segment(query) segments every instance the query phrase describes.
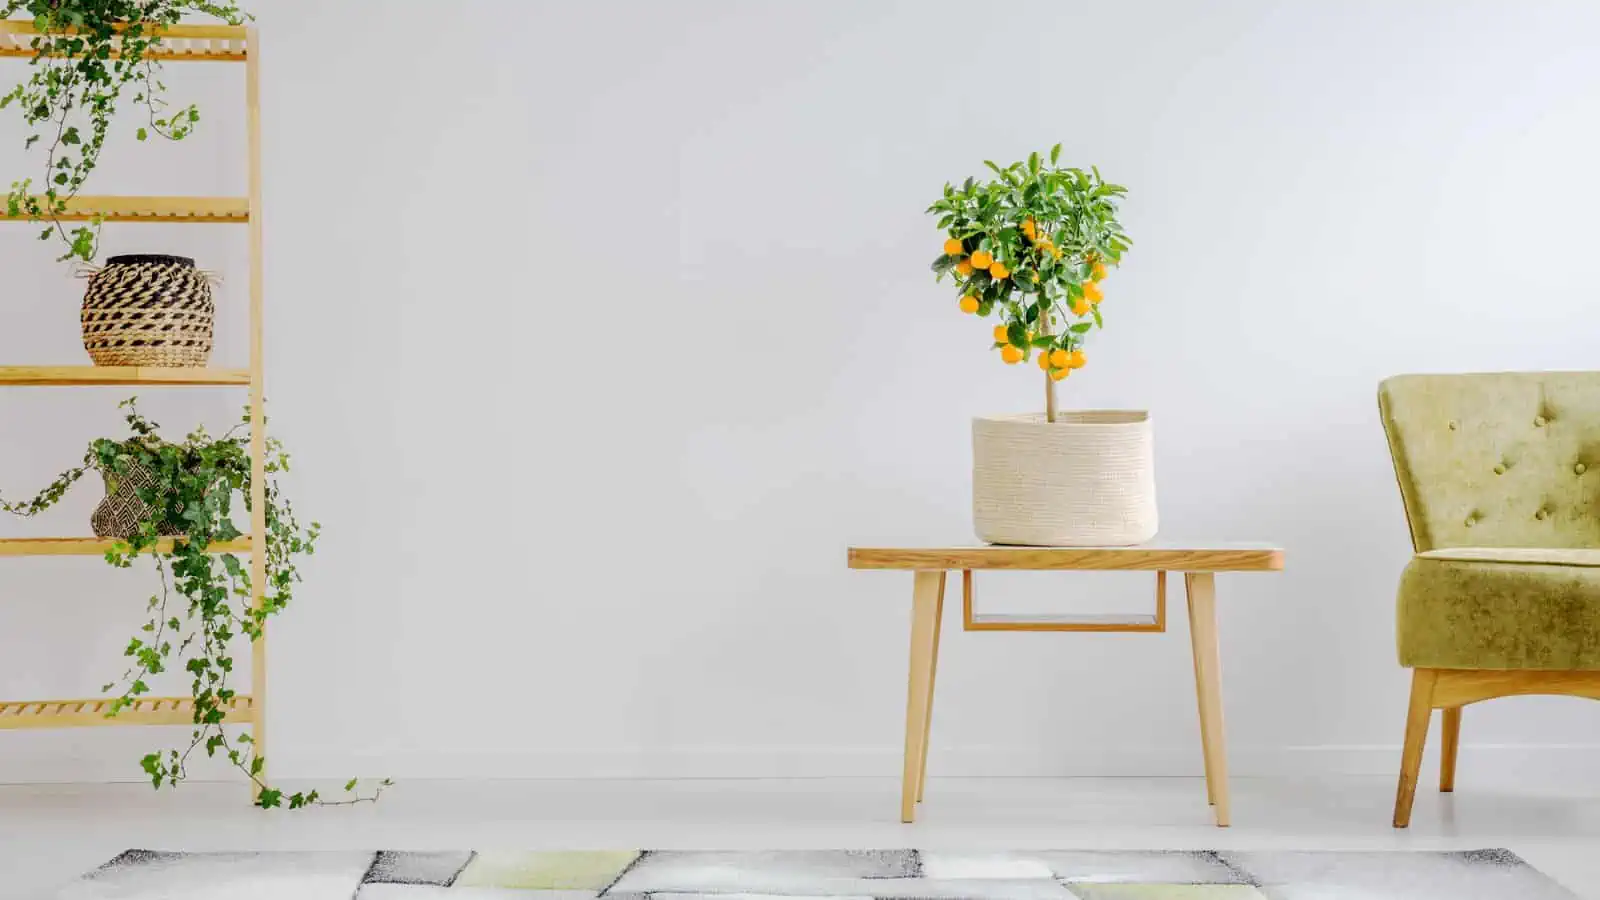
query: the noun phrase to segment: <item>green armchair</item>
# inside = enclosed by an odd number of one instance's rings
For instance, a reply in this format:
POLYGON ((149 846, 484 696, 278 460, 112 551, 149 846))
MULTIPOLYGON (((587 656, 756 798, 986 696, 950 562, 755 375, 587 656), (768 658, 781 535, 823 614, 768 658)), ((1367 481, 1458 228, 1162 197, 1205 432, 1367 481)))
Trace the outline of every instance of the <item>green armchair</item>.
POLYGON ((1397 639, 1400 664, 1414 670, 1394 818, 1394 827, 1407 827, 1432 710, 1444 709, 1440 790, 1452 791, 1462 707, 1482 700, 1522 694, 1566 694, 1600 699, 1600 373, 1510 373, 1398 376, 1382 382, 1378 400, 1416 553, 1400 579, 1397 606, 1397 639))

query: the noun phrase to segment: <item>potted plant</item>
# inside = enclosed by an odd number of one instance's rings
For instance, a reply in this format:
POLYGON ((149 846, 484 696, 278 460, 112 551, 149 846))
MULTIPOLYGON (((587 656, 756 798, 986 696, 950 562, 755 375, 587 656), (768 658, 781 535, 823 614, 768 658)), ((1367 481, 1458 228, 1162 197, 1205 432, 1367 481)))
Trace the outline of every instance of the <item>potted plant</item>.
POLYGON ((995 177, 983 183, 969 177, 959 186, 945 185, 942 197, 928 208, 947 237, 932 267, 939 281, 954 280, 961 312, 992 320, 993 347, 1005 364, 1020 365, 1035 361, 1042 374, 1045 407, 1041 413, 979 418, 973 422, 973 490, 975 526, 980 539, 993 543, 1050 546, 1126 545, 1147 541, 1157 530, 1151 428, 1148 412, 1096 410, 1060 413, 1057 408, 1058 385, 1087 364, 1085 345, 1090 330, 1103 327, 1101 283, 1132 244, 1116 217, 1125 188, 1104 181, 1097 169, 1060 168, 1058 143, 1043 160, 1039 153, 1005 167, 985 161, 995 177))
MULTIPOLYGON (((123 403, 132 437, 93 440, 82 462, 25 502, 0 501, 0 510, 31 517, 53 506, 91 469, 104 477, 108 495, 91 520, 97 535, 119 539, 105 557, 111 565, 127 569, 142 555, 153 560, 160 591, 148 601, 148 619, 124 651, 130 665, 117 681, 104 685, 103 692, 116 694, 107 714, 113 716, 151 690, 146 680, 173 670, 189 672, 194 703, 191 739, 187 747, 148 754, 141 763, 156 788, 178 785, 186 776, 186 763, 196 750, 224 757, 256 784, 261 807, 327 805, 315 791, 286 794, 263 782, 265 759, 255 753, 249 734, 230 737, 220 724, 235 693, 229 682, 234 663, 229 645, 236 637, 259 638, 266 620, 286 609, 300 580, 296 558, 313 552, 321 526, 301 527, 275 476, 289 470, 289 457, 276 438, 266 439, 266 532, 255 549, 266 556, 266 579, 263 603, 254 605, 249 567, 232 553, 216 553, 210 547, 242 536, 230 516, 238 496, 248 512, 252 485, 248 409, 240 424, 217 438, 199 428, 177 444, 161 438, 159 426, 141 416, 133 399, 123 403), (177 537, 163 550, 162 537, 177 537)), ((389 783, 383 780, 370 795, 358 796, 354 779, 346 784, 347 803, 375 799, 389 783)))

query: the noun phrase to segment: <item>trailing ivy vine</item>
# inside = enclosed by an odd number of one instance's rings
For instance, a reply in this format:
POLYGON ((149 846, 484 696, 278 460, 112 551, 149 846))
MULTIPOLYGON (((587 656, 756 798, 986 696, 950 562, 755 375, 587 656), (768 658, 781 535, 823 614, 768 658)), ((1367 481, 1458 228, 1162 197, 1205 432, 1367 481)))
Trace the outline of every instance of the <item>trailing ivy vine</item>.
POLYGON ((46 150, 44 172, 38 183, 30 177, 12 183, 6 202, 7 215, 51 223, 39 234, 42 241, 59 236, 68 247, 61 259, 92 261, 98 252, 99 219, 69 230, 60 219, 69 201, 80 193, 98 162, 125 91, 132 90, 134 103, 147 113, 135 136, 143 142, 153 134, 176 142, 189 136, 200 120, 199 108, 192 104, 173 110, 166 101, 160 63, 147 55, 157 42, 160 28, 177 24, 188 14, 206 15, 233 25, 243 24, 250 16, 231 0, 0 0, 0 19, 29 14, 40 33, 33 40, 30 78, 0 97, 0 110, 16 104, 27 129, 26 148, 42 143, 46 150))
POLYGON ((217 438, 198 428, 177 444, 162 439, 158 425, 142 416, 132 398, 122 404, 132 436, 123 440, 97 439, 91 443, 81 465, 68 470, 32 498, 19 503, 0 498, 0 510, 31 517, 53 506, 91 469, 105 476, 110 494, 132 489, 145 510, 134 536, 113 545, 104 558, 113 566, 128 569, 142 555, 153 559, 160 590, 147 600, 148 619, 125 648, 129 668, 102 691, 116 694, 106 714, 113 717, 151 691, 147 680, 176 668, 191 675, 193 728, 189 745, 146 755, 141 764, 156 788, 175 786, 186 778, 189 758, 200 749, 210 758, 221 754, 255 783, 261 808, 336 805, 375 800, 391 782, 381 780, 369 794, 358 795, 356 779, 344 785, 349 799, 325 802, 316 791, 285 794, 264 781, 265 758, 258 754, 248 732, 229 737, 222 724, 237 693, 229 682, 235 666, 230 646, 237 638, 259 639, 267 619, 286 609, 300 580, 296 558, 314 553, 321 526, 314 522, 303 528, 274 476, 289 470, 290 458, 276 438, 266 438, 266 533, 251 550, 265 555, 266 581, 261 605, 254 605, 250 567, 234 554, 211 549, 244 535, 231 521, 236 496, 250 513, 252 479, 248 409, 241 422, 217 438), (137 488, 129 475, 138 471, 150 477, 137 488), (176 535, 168 550, 162 548, 163 538, 176 535))

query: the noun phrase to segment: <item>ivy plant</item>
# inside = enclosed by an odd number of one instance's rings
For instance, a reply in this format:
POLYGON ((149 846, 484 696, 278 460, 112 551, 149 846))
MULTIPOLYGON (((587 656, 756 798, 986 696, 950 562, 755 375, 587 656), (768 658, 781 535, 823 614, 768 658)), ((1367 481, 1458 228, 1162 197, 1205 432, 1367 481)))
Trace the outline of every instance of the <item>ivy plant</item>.
POLYGON ((993 346, 1006 364, 1022 363, 1037 350, 1039 367, 1045 372, 1047 421, 1056 421, 1054 385, 1085 364, 1084 337, 1093 328, 1103 327, 1101 283, 1109 265, 1118 265, 1132 243, 1117 218, 1118 206, 1127 189, 1105 181, 1097 170, 1058 167, 1061 145, 1055 145, 1044 160, 1039 153, 1005 167, 984 161, 995 177, 984 182, 970 177, 958 186, 946 183, 941 197, 927 209, 947 236, 941 253, 931 266, 939 281, 954 279, 962 312, 1000 319, 993 329, 993 346))
POLYGON ((67 248, 61 259, 92 261, 98 252, 99 219, 69 230, 60 219, 69 200, 79 195, 99 160, 121 101, 131 92, 134 105, 146 113, 135 135, 142 142, 154 135, 176 142, 190 136, 201 117, 195 104, 174 109, 168 104, 159 61, 148 56, 163 27, 177 24, 188 14, 202 14, 236 26, 250 18, 233 0, 0 0, 0 18, 30 15, 38 31, 30 46, 34 52, 28 79, 0 97, 0 109, 16 105, 26 129, 25 147, 44 146, 44 170, 38 182, 29 177, 13 182, 6 200, 7 215, 50 224, 39 234, 42 241, 59 236, 67 248))
POLYGON ((321 526, 314 522, 302 527, 275 476, 289 470, 290 458, 276 438, 266 438, 266 532, 252 549, 265 555, 266 579, 261 604, 254 603, 250 567, 233 553, 217 553, 212 547, 243 536, 231 519, 237 497, 250 513, 252 479, 248 409, 241 422, 217 438, 198 428, 177 444, 161 438, 159 426, 142 416, 132 398, 122 404, 132 437, 92 441, 80 466, 69 469, 31 499, 16 503, 0 498, 0 510, 31 517, 53 506, 90 470, 102 473, 112 493, 132 489, 146 511, 132 537, 115 543, 104 557, 113 567, 128 568, 143 556, 152 560, 160 588, 147 602, 147 620, 125 648, 128 669, 102 690, 115 695, 106 712, 110 718, 151 691, 147 680, 171 670, 190 675, 194 726, 187 746, 147 754, 141 764, 157 789, 183 782, 191 756, 200 749, 210 758, 220 754, 252 780, 258 789, 257 804, 263 808, 345 804, 375 799, 390 783, 381 780, 370 793, 360 795, 355 779, 344 785, 348 800, 324 801, 316 790, 286 794, 264 781, 265 758, 257 753, 248 732, 231 736, 222 728, 225 715, 237 693, 230 683, 235 664, 230 645, 239 637, 259 639, 267 620, 287 608, 300 581, 296 559, 314 552, 321 526), (138 486, 128 476, 137 470, 150 476, 138 486))

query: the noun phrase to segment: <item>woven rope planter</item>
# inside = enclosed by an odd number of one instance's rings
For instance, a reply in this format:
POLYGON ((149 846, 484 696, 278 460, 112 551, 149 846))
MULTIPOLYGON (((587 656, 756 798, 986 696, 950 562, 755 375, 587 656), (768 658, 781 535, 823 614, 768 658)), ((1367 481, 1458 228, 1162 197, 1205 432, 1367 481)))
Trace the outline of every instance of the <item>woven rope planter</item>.
MULTIPOLYGON (((139 488, 152 488, 155 484, 155 478, 141 465, 127 463, 125 472, 117 473, 102 472, 107 495, 92 513, 90 524, 96 537, 127 540, 137 534, 141 523, 153 513, 151 507, 137 496, 139 488)), ((156 531, 161 535, 180 535, 184 529, 169 520, 161 522, 156 531)))
POLYGON ((1085 411, 1060 413, 1052 425, 1042 414, 974 419, 973 426, 974 455, 973 486, 975 528, 980 539, 990 543, 1037 546, 1113 546, 1143 543, 1155 535, 1158 525, 1153 468, 1153 437, 1148 413, 1140 411, 1085 411))
POLYGON ((214 307, 211 276, 195 267, 193 259, 169 256, 140 255, 111 257, 103 268, 85 270, 89 281, 81 313, 83 343, 93 362, 100 366, 205 367, 213 345, 214 307))

